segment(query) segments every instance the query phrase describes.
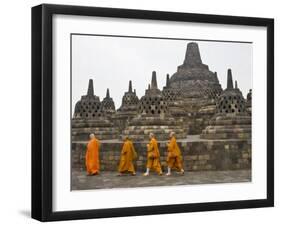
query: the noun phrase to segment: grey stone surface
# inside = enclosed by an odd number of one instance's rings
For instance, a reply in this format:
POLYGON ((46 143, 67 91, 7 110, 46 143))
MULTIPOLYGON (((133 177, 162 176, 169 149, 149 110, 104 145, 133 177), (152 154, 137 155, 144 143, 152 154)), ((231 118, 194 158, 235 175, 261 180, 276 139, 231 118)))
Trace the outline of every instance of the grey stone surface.
MULTIPOLYGON (((184 168, 189 171, 212 170, 223 170, 246 169, 251 169, 251 142, 248 140, 235 139, 223 140, 225 139, 217 140, 200 139, 199 136, 188 136, 188 139, 178 139, 178 144, 183 156, 184 164, 184 168)), ((100 151, 100 155, 101 171, 117 171, 122 146, 122 142, 117 140, 113 140, 109 141, 102 141, 100 151)), ((80 170, 85 170, 85 160, 86 142, 78 142, 72 144, 72 168, 80 170)), ((141 171, 145 171, 147 156, 146 149, 146 145, 148 142, 148 137, 146 142, 134 142, 134 146, 138 155, 137 159, 135 163, 136 170, 141 171)), ((166 166, 167 148, 166 146, 167 140, 159 141, 160 159, 164 170, 166 166)))
POLYGON ((164 175, 160 176, 153 173, 146 177, 142 176, 142 172, 137 172, 137 176, 126 175, 122 176, 118 176, 116 172, 101 172, 101 174, 97 176, 86 176, 85 171, 72 170, 72 180, 71 189, 74 190, 99 189, 120 188, 148 187, 157 186, 164 186, 187 185, 209 184, 224 183, 251 182, 251 171, 249 170, 216 171, 209 171, 187 172, 182 176, 174 172, 169 177, 164 175))

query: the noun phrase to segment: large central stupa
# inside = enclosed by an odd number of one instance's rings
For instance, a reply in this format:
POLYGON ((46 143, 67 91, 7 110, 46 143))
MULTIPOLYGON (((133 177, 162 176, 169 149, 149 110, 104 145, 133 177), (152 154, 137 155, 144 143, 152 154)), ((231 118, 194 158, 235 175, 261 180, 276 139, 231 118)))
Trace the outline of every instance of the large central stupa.
POLYGON ((202 129, 206 127, 210 118, 216 113, 216 98, 221 94, 222 89, 217 76, 217 73, 210 71, 208 65, 203 63, 200 55, 198 43, 193 42, 187 43, 187 46, 184 61, 182 65, 178 66, 177 71, 173 74, 169 80, 169 90, 173 90, 177 95, 177 100, 170 104, 171 112, 176 119, 180 118, 184 120, 184 125, 188 130, 188 134, 196 134, 200 133, 202 129))
POLYGON ((210 71, 208 65, 202 63, 200 54, 198 44, 193 42, 187 44, 187 47, 184 61, 182 65, 178 66, 177 72, 172 75, 169 82, 171 87, 181 91, 182 95, 185 97, 203 97, 207 96, 211 97, 219 94, 222 90, 216 72, 210 71))

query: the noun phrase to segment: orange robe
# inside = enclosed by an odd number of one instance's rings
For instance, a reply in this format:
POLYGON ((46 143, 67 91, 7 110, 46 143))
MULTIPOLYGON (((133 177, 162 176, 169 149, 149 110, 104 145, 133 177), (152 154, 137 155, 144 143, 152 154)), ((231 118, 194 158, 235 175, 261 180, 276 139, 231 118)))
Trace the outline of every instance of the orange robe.
POLYGON ((182 170, 183 169, 182 164, 182 155, 180 150, 177 144, 176 139, 177 138, 173 137, 170 140, 169 144, 168 142, 168 150, 167 163, 169 168, 173 169, 173 168, 178 170, 182 170))
POLYGON ((153 137, 150 141, 149 145, 148 143, 147 156, 147 168, 151 169, 157 172, 158 173, 162 173, 162 171, 160 161, 160 153, 158 147, 158 143, 156 139, 154 138, 153 137))
POLYGON ((85 157, 86 169, 88 174, 95 174, 99 173, 100 166, 99 161, 99 151, 100 143, 98 139, 94 138, 92 140, 91 139, 87 145, 86 155, 85 157))
POLYGON ((133 160, 136 159, 137 155, 132 142, 131 141, 127 139, 124 143, 122 148, 120 161, 118 170, 121 174, 122 173, 126 172, 135 173, 135 169, 134 167, 133 160))

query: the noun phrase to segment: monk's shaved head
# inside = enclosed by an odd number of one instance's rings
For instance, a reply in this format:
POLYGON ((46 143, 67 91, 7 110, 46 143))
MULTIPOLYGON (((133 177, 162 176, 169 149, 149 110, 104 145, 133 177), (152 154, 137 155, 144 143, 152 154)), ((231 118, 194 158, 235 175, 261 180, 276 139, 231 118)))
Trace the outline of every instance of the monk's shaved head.
POLYGON ((95 133, 94 135, 93 133, 89 135, 90 139, 96 138, 95 137, 95 133))
POLYGON ((151 138, 155 137, 156 136, 152 133, 150 133, 149 136, 151 138))
POLYGON ((170 132, 170 137, 171 137, 175 136, 175 132, 171 131, 173 132, 170 132))

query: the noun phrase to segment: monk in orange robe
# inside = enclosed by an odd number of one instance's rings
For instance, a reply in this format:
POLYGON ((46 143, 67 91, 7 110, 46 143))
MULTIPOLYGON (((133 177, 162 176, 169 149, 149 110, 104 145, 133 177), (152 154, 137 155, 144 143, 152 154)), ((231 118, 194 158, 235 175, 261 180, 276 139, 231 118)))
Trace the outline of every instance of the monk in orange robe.
POLYGON ((158 147, 158 143, 153 133, 151 133, 150 136, 150 141, 148 145, 147 143, 147 169, 145 173, 144 172, 144 176, 148 176, 150 171, 150 170, 154 170, 156 172, 160 175, 162 175, 162 171, 160 161, 160 153, 158 147))
POLYGON ((134 146, 132 142, 129 138, 130 137, 125 137, 123 146, 122 148, 120 161, 118 170, 120 176, 124 173, 128 172, 132 174, 132 175, 136 175, 134 166, 133 161, 134 160, 137 158, 137 154, 134 148, 134 146))
POLYGON ((99 174, 100 165, 99 162, 99 151, 100 143, 98 139, 96 138, 94 134, 91 134, 89 144, 88 142, 87 147, 85 159, 87 174, 88 175, 95 175, 99 174))
POLYGON ((170 134, 170 140, 168 144, 167 145, 168 149, 167 162, 168 167, 168 171, 166 175, 169 176, 171 175, 171 169, 175 169, 179 171, 180 171, 181 174, 184 174, 184 170, 182 164, 182 155, 177 143, 174 131, 173 133, 172 131, 170 134))

